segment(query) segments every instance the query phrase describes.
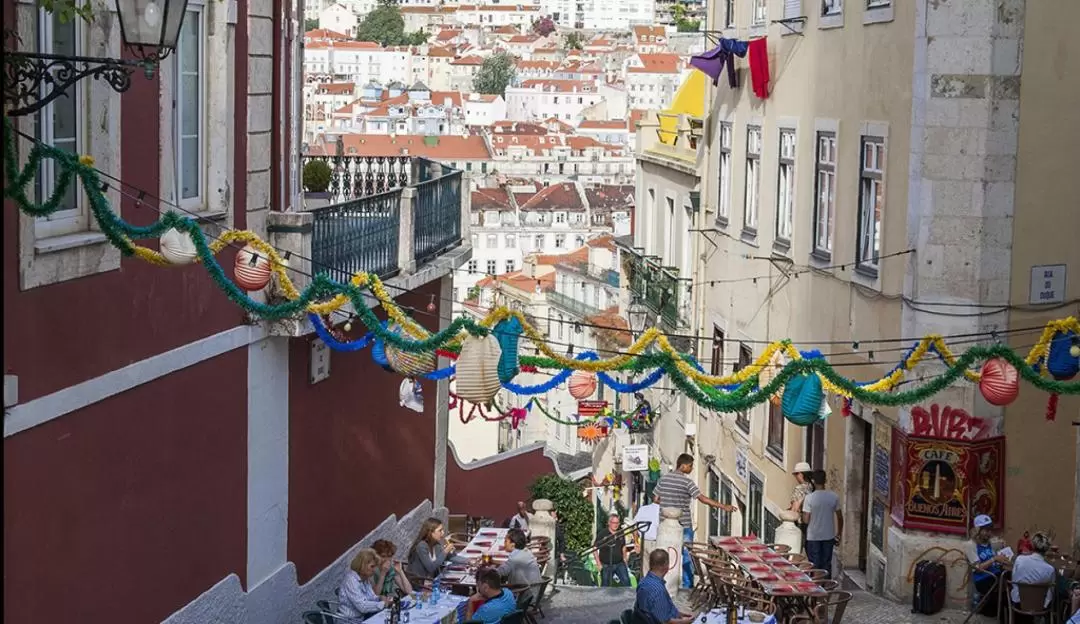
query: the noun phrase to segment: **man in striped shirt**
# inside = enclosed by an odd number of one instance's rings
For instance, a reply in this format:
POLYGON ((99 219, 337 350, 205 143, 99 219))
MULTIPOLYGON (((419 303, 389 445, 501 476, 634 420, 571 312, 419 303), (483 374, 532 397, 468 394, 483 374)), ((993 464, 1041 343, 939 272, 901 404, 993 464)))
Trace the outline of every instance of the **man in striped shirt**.
POLYGON ((649 572, 638 585, 634 610, 634 620, 636 624, 690 624, 696 617, 692 614, 681 613, 674 604, 668 592, 663 579, 669 569, 670 561, 667 549, 655 549, 649 556, 649 572))
POLYGON ((681 509, 680 523, 683 528, 684 547, 682 551, 682 588, 692 588, 694 571, 689 552, 684 544, 694 541, 694 533, 691 515, 691 505, 695 500, 715 508, 730 512, 736 510, 734 506, 721 503, 705 496, 693 480, 688 476, 693 470, 694 459, 691 455, 683 453, 677 458, 675 470, 660 477, 655 488, 654 497, 661 508, 668 507, 681 509))

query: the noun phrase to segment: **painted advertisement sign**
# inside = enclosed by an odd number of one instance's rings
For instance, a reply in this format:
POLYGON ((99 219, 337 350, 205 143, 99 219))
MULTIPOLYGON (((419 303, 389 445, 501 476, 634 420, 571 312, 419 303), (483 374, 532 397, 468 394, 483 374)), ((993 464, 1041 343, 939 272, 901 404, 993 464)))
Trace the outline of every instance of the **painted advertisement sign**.
POLYGON ((894 523, 904 528, 962 534, 966 533, 972 517, 980 513, 988 513, 1000 527, 1004 516, 1003 484, 1004 437, 992 438, 974 441, 909 436, 894 428, 892 451, 893 480, 891 513, 894 523))

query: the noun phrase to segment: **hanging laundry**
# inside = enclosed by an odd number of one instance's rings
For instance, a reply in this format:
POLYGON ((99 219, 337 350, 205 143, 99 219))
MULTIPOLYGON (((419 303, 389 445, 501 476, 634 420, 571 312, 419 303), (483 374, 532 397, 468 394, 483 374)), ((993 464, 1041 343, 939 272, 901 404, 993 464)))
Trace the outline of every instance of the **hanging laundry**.
POLYGON ((721 38, 717 46, 712 50, 692 57, 690 61, 691 66, 701 71, 713 79, 714 86, 717 84, 726 65, 729 85, 732 89, 738 87, 737 75, 735 71, 733 56, 745 57, 748 49, 748 42, 721 38))
POLYGON ((767 41, 764 37, 749 41, 748 48, 752 87, 756 96, 761 99, 767 99, 769 92, 769 84, 770 78, 767 45, 767 41))

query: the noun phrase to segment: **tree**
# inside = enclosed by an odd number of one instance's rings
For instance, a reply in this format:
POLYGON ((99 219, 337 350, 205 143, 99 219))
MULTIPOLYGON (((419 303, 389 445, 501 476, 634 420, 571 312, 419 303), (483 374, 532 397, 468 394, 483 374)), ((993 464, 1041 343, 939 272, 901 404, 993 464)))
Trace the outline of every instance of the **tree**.
POLYGON ((356 40, 377 42, 384 46, 402 45, 405 41, 404 22, 396 2, 388 0, 381 0, 378 6, 364 17, 357 28, 356 40))
POLYGON ((567 50, 582 50, 584 41, 581 33, 576 31, 568 34, 565 39, 564 45, 567 50))
POLYGON ((427 43, 431 34, 422 30, 418 30, 405 35, 407 45, 423 45, 427 43))
POLYGON ((686 6, 682 3, 676 3, 673 8, 672 12, 676 26, 678 32, 698 32, 700 29, 700 19, 690 19, 686 17, 686 6))
POLYGON ((473 90, 479 93, 503 96, 508 85, 512 82, 516 75, 515 60, 510 54, 503 52, 489 56, 485 59, 473 82, 473 90))
POLYGON ((304 31, 307 32, 314 30, 319 29, 320 24, 318 19, 305 19, 304 26, 304 31))
POLYGON ((589 498, 584 497, 582 487, 575 482, 562 478, 555 474, 548 474, 538 478, 530 487, 532 498, 551 500, 559 517, 559 522, 563 524, 567 552, 577 553, 590 547, 592 541, 593 505, 589 498))
POLYGON ((556 26, 553 20, 549 17, 542 17, 533 22, 532 29, 534 33, 543 37, 547 36, 556 30, 556 26))
POLYGON ((89 22, 93 19, 93 8, 89 0, 82 1, 78 0, 37 0, 38 5, 43 8, 46 12, 56 15, 59 19, 61 23, 67 23, 76 17, 81 17, 84 21, 89 22))

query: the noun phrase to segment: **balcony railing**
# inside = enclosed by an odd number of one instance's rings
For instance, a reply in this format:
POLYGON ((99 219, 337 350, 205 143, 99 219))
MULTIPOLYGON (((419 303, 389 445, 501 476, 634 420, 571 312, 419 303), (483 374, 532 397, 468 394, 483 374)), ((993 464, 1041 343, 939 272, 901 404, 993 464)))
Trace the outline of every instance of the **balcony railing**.
POLYGON ((283 252, 292 252, 290 267, 297 271, 292 280, 302 289, 310 280, 307 275, 325 274, 338 281, 346 281, 357 271, 374 273, 382 277, 413 273, 418 267, 459 246, 468 227, 468 203, 463 191, 463 172, 424 158, 381 158, 359 157, 341 157, 350 163, 369 161, 376 169, 357 186, 355 175, 358 165, 350 164, 338 171, 338 193, 333 204, 311 210, 292 212, 270 212, 268 226, 272 244, 283 252), (392 178, 386 169, 380 178, 377 167, 385 167, 391 161, 395 169, 392 178), (343 188, 351 197, 342 199, 343 188), (383 190, 367 193, 376 188, 383 190))
POLYGON ((577 300, 570 296, 556 291, 552 291, 547 293, 550 302, 554 305, 563 309, 573 315, 582 318, 583 318, 601 313, 598 308, 577 300))
POLYGON ((332 201, 342 201, 380 193, 397 188, 408 186, 413 181, 416 170, 414 159, 409 156, 328 155, 330 156, 304 156, 304 162, 311 160, 322 160, 327 162, 332 170, 331 182, 328 190, 332 201))
POLYGON ((658 315, 665 324, 673 328, 686 325, 689 319, 686 318, 689 299, 683 279, 678 277, 678 269, 674 267, 665 267, 660 265, 657 258, 628 253, 626 263, 626 270, 628 274, 628 282, 631 294, 639 299, 649 310, 658 315))
POLYGON ((327 273, 335 280, 345 282, 356 272, 361 270, 385 276, 397 273, 400 214, 403 190, 400 188, 309 211, 314 215, 311 247, 313 267, 316 274, 327 273))
POLYGON ((424 159, 417 159, 426 161, 418 170, 417 179, 421 180, 415 187, 414 239, 415 245, 415 258, 418 263, 425 262, 443 251, 460 243, 461 233, 462 172, 438 163, 424 159))

